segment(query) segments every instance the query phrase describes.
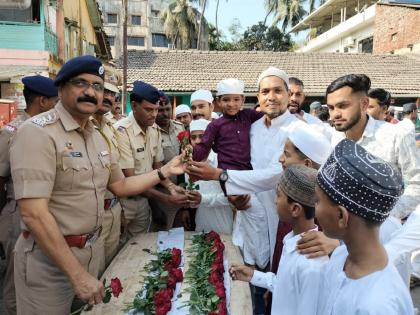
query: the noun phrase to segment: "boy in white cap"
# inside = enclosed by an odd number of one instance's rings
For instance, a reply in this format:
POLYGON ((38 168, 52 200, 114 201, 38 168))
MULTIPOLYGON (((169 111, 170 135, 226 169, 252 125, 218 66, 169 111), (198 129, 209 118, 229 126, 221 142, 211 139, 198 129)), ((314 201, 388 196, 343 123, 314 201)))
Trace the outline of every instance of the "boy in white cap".
POLYGON ((244 81, 231 78, 220 81, 217 85, 217 101, 223 112, 223 117, 212 121, 207 128, 201 143, 196 145, 193 152, 193 159, 196 161, 201 161, 206 159, 211 149, 218 154, 218 167, 227 170, 252 170, 250 152, 250 134, 251 124, 263 116, 263 114, 259 113, 252 109, 241 109, 244 103, 244 81))
POLYGON ((188 105, 182 104, 178 106, 177 106, 175 110, 175 116, 177 121, 183 124, 185 129, 188 130, 188 128, 192 120, 192 116, 190 107, 188 105))
POLYGON ((250 267, 233 264, 230 270, 233 279, 250 282, 256 286, 269 289, 273 294, 272 314, 295 315, 314 314, 317 307, 318 293, 322 273, 321 268, 328 260, 328 255, 317 259, 309 259, 296 251, 296 245, 301 233, 311 230, 317 230, 314 220, 315 212, 315 189, 317 170, 301 165, 291 165, 281 174, 277 189, 277 211, 281 221, 289 223, 293 228, 284 238, 280 267, 278 273, 269 272, 265 273, 254 270, 250 267))
MULTIPOLYGON (((232 234, 233 216, 229 201, 223 192, 218 181, 197 181, 195 184, 199 186, 198 190, 187 191, 188 197, 192 208, 193 208, 198 206, 195 218, 196 231, 205 231, 207 232, 213 230, 219 233, 230 235, 232 234)), ((210 121, 203 119, 199 119, 191 122, 190 127, 190 135, 191 143, 193 147, 200 143, 206 129, 210 121)), ((211 150, 207 161, 215 167, 217 164, 217 155, 211 150)), ((190 217, 188 210, 184 210, 183 218, 185 226, 191 227, 190 217)))

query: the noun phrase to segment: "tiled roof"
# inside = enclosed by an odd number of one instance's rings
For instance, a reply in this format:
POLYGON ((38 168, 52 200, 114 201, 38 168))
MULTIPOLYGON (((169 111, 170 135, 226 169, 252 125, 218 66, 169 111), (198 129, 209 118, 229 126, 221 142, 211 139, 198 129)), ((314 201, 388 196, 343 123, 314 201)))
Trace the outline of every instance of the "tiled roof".
MULTIPOLYGON (((169 92, 191 92, 200 88, 214 90, 218 81, 224 78, 235 77, 244 80, 246 85, 246 92, 252 93, 256 92, 256 81, 259 74, 269 66, 274 66, 286 70, 290 76, 296 76, 304 82, 306 94, 314 96, 324 95, 326 87, 335 79, 343 75, 353 73, 364 73, 372 79, 372 87, 379 87, 389 90, 394 96, 405 97, 420 96, 420 59, 402 55, 341 54, 337 53, 308 53, 270 52, 232 52, 210 51, 182 51, 170 50, 161 52, 155 51, 128 51, 128 83, 137 80, 142 80, 154 85, 159 89, 169 92)), ((122 60, 118 60, 121 68, 122 60)))

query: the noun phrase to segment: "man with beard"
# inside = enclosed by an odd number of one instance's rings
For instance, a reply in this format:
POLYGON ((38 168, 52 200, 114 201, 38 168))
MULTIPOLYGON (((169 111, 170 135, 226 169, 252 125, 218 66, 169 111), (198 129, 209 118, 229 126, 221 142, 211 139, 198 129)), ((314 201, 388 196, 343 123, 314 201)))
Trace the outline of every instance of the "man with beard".
POLYGON ((289 99, 289 103, 287 107, 290 113, 299 115, 301 118, 309 124, 313 124, 322 126, 322 122, 318 118, 314 116, 309 114, 302 110, 302 106, 305 100, 305 95, 303 90, 304 86, 303 82, 299 79, 295 77, 289 77, 289 91, 290 95, 289 99))
POLYGON ((266 210, 270 243, 270 258, 273 253, 275 244, 278 221, 275 204, 275 185, 282 171, 281 165, 278 161, 283 151, 288 131, 295 123, 299 123, 298 119, 286 109, 289 102, 288 85, 289 79, 287 73, 274 67, 270 67, 261 73, 258 79, 258 90, 257 97, 261 108, 265 115, 251 126, 251 162, 253 170, 242 171, 230 170, 224 170, 212 167, 206 163, 193 161, 187 169, 188 173, 199 178, 209 180, 219 180, 226 193, 231 196, 230 200, 240 209, 246 208, 250 199, 242 194, 257 192, 256 199, 261 202, 266 210), (242 195, 236 198, 232 195, 242 195))
POLYGON ((191 96, 191 112, 193 120, 201 119, 205 119, 211 121, 212 119, 212 113, 214 109, 214 105, 213 103, 214 99, 210 91, 201 89, 194 92, 191 96))
POLYGON ((19 206, 24 227, 15 247, 14 264, 17 306, 17 314, 69 314, 74 295, 91 305, 101 303, 104 296, 103 282, 97 279, 99 263, 103 249, 103 242, 96 242, 101 232, 105 194, 106 188, 119 197, 139 194, 163 180, 167 177, 183 173, 183 168, 180 155, 161 168, 146 174, 125 178, 118 164, 115 154, 110 151, 107 143, 90 120, 90 116, 95 113, 103 100, 104 78, 104 68, 101 62, 93 56, 81 56, 69 60, 58 73, 54 82, 58 89, 60 101, 53 109, 28 119, 13 138, 10 151, 11 172, 14 184, 15 196, 19 206))
POLYGON ((379 121, 371 118, 366 112, 369 105, 369 99, 367 95, 370 85, 370 79, 364 75, 359 75, 351 74, 339 78, 334 81, 328 86, 326 94, 330 117, 334 124, 336 130, 331 139, 333 147, 343 139, 347 138, 356 142, 367 150, 372 154, 381 158, 390 163, 401 172, 404 179, 405 187, 404 193, 391 212, 392 215, 400 219, 407 217, 416 207, 420 202, 420 155, 416 147, 413 137, 400 133, 398 128, 394 128, 384 121, 379 121))
MULTIPOLYGON (((180 153, 180 144, 177 137, 180 132, 184 131, 184 127, 182 123, 172 119, 172 106, 170 102, 169 97, 162 92, 160 92, 159 106, 158 113, 156 117, 156 123, 161 136, 163 153, 164 158, 163 163, 168 163, 172 158, 180 153)), ((153 225, 153 230, 159 231, 160 230, 167 230, 172 227, 178 208, 177 204, 169 205, 156 199, 150 199, 149 203, 152 209, 153 225)), ((159 185, 155 188, 160 192, 168 194, 168 191, 163 186, 159 185)), ((174 184, 177 184, 177 178, 175 177, 171 178, 171 180, 174 184)))
POLYGON ((20 216, 18 207, 14 196, 13 183, 11 176, 9 150, 10 144, 13 137, 24 122, 31 117, 49 110, 54 107, 58 99, 58 92, 54 84, 53 80, 39 75, 34 76, 29 76, 22 79, 24 86, 23 94, 26 102, 26 108, 22 115, 19 116, 4 127, 0 132, 0 242, 4 247, 6 254, 6 270, 4 278, 3 291, 3 299, 6 314, 16 314, 16 303, 15 288, 13 276, 13 249, 21 231, 20 226, 20 216))
MULTIPOLYGON (((99 239, 104 245, 104 257, 100 264, 99 274, 101 274, 105 269, 117 252, 120 238, 121 226, 121 206, 117 197, 111 192, 108 189, 105 193, 104 208, 104 213, 102 227, 102 231, 99 239)), ((106 82, 104 84, 103 102, 92 117, 92 120, 98 130, 104 138, 108 145, 109 151, 117 156, 119 160, 119 151, 116 131, 106 114, 109 113, 115 102, 116 95, 118 91, 117 87, 110 83, 106 82)))
MULTIPOLYGON (((159 91, 153 86, 141 81, 135 81, 133 84, 133 90, 130 96, 132 111, 128 117, 117 122, 114 126, 118 131, 118 143, 121 155, 120 161, 120 165, 126 177, 144 173, 162 167, 164 159, 162 147, 162 137, 155 122, 160 106, 158 103, 160 99, 159 91)), ((170 206, 182 207, 187 205, 187 196, 183 194, 183 190, 175 185, 168 177, 161 183, 171 194, 163 193, 156 189, 149 189, 141 195, 128 198, 121 199, 122 206, 127 225, 125 231, 124 241, 140 233, 145 233, 149 231, 151 224, 151 209, 147 199, 153 199, 158 200, 170 206)))

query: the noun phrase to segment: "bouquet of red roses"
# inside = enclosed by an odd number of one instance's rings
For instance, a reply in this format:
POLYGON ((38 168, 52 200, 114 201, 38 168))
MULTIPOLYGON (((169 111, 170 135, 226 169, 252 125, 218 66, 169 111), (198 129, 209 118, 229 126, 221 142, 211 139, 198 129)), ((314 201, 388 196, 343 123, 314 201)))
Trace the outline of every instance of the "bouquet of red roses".
POLYGON ((181 262, 181 250, 176 248, 175 248, 162 251, 156 254, 157 258, 148 263, 145 268, 149 275, 145 277, 145 285, 137 294, 133 302, 128 308, 129 310, 133 309, 137 312, 142 312, 146 315, 152 314, 161 315, 165 315, 171 310, 172 306, 171 300, 173 296, 176 287, 176 283, 183 281, 183 273, 179 266, 181 262))
POLYGON ((185 163, 191 160, 192 160, 192 147, 190 143, 190 135, 188 131, 181 131, 177 136, 181 146, 181 150, 184 151, 185 156, 184 154, 183 162, 185 163))
POLYGON ((224 267, 223 263, 224 245, 218 233, 212 231, 205 234, 200 234, 193 236, 191 252, 194 258, 191 263, 185 277, 190 286, 188 290, 190 293, 190 299, 187 305, 190 305, 190 314, 195 315, 200 315, 204 314, 213 315, 227 315, 226 296, 226 292, 224 284, 224 267))

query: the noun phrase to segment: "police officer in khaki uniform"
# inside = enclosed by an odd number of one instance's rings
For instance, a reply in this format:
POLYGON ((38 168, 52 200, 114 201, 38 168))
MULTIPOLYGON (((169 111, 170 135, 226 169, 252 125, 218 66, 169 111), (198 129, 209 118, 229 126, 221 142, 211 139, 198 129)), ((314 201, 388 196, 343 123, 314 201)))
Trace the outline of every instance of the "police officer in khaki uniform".
POLYGON ((9 147, 11 139, 16 133, 22 123, 31 117, 43 112, 50 110, 57 103, 58 97, 58 92, 54 84, 53 80, 39 75, 25 77, 21 80, 24 85, 23 95, 27 106, 23 114, 19 116, 8 124, 4 129, 0 130, 0 188, 6 186, 6 190, 2 189, 0 193, 5 193, 7 203, 2 210, 0 204, 0 241, 5 249, 6 253, 6 269, 3 287, 3 295, 4 307, 6 314, 16 314, 16 304, 15 289, 13 275, 13 249, 20 232, 20 217, 18 208, 14 197, 13 184, 10 172, 9 147))
MULTIPOLYGON (((162 141, 162 146, 164 158, 164 163, 168 163, 172 158, 180 153, 180 143, 177 137, 179 133, 185 130, 183 124, 177 121, 172 119, 173 113, 169 97, 159 90, 160 96, 158 113, 156 117, 156 124, 161 135, 162 141)), ((176 213, 179 208, 175 205, 172 206, 158 200, 151 199, 149 202, 152 209, 153 223, 152 229, 156 231, 165 230, 172 228, 176 213)), ((160 192, 167 193, 167 189, 159 185, 156 187, 160 192)), ((173 183, 178 184, 176 177, 170 179, 173 183)))
MULTIPOLYGON (((103 219, 102 230, 99 240, 104 243, 104 259, 101 261, 100 266, 99 274, 102 274, 105 269, 117 252, 120 238, 121 226, 121 206, 117 197, 111 192, 108 189, 105 194, 104 209, 105 210, 103 219)), ((117 134, 116 130, 111 122, 107 117, 107 114, 115 103, 115 98, 118 92, 118 88, 109 82, 104 82, 104 91, 103 102, 96 112, 92 117, 92 120, 98 130, 107 142, 110 152, 114 153, 119 157, 120 156, 118 147, 117 134)))
POLYGON ((121 197, 138 194, 170 176, 183 172, 184 167, 179 156, 161 168, 150 173, 130 178, 125 178, 119 167, 116 155, 109 151, 108 144, 89 119, 103 101, 103 78, 104 68, 99 60, 91 56, 81 56, 68 61, 58 73, 55 83, 58 87, 60 102, 51 110, 32 118, 23 124, 13 139, 10 150, 11 171, 16 196, 25 228, 15 246, 15 279, 18 314, 68 314, 74 295, 91 304, 101 303, 104 292, 102 282, 96 280, 102 242, 95 242, 100 234, 103 217, 105 192, 107 188, 116 195, 121 197))
MULTIPOLYGON (((118 131, 119 148, 121 153, 120 164, 126 177, 147 172, 162 166, 164 158, 162 147, 162 140, 161 135, 155 124, 155 120, 158 112, 160 95, 156 88, 142 81, 135 81, 133 84, 133 90, 130 97, 132 112, 128 117, 117 122, 114 126, 118 131)), ((176 186, 169 180, 161 183, 168 189, 170 194, 163 193, 155 189, 150 189, 141 195, 121 200, 124 216, 127 223, 125 241, 135 235, 149 231, 151 223, 151 210, 147 198, 160 200, 166 204, 171 205, 176 204, 176 206, 185 204, 187 200, 186 196, 183 192, 179 193, 176 186)))

